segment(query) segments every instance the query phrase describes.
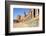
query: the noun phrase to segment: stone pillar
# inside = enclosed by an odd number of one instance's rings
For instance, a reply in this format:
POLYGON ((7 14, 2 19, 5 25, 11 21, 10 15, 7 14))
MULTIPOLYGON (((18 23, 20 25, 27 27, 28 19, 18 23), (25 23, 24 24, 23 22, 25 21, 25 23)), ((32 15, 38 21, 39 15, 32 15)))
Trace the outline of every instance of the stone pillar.
POLYGON ((36 18, 39 14, 39 9, 36 9, 35 12, 36 12, 35 14, 36 18))
POLYGON ((38 10, 38 17, 39 15, 39 8, 38 10))
POLYGON ((31 12, 31 19, 32 17, 32 10, 31 12))
POLYGON ((36 12, 35 14, 36 18, 38 14, 38 9, 36 9, 35 12, 36 12))
POLYGON ((34 11, 32 8, 32 18, 34 18, 34 13, 33 15, 34 11))
POLYGON ((30 17, 34 18, 38 16, 39 16, 39 9, 32 9, 32 13, 31 11, 32 16, 30 17))
POLYGON ((34 8, 33 10, 32 8, 32 18, 35 18, 35 13, 36 13, 34 8))

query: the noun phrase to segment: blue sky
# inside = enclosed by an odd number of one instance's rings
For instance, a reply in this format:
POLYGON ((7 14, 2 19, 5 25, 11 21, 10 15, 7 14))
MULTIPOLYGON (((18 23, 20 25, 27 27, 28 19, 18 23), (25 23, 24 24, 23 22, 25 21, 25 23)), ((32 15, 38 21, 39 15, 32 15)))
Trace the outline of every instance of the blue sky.
POLYGON ((15 19, 17 18, 15 17, 19 15, 24 16, 24 12, 28 13, 30 9, 28 8, 13 8, 13 19, 15 19))

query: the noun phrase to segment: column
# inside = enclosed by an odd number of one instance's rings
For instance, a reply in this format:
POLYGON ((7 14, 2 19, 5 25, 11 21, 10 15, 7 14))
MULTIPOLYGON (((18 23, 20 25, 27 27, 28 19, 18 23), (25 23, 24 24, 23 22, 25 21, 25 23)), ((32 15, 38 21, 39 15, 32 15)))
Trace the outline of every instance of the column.
POLYGON ((32 8, 32 18, 34 18, 34 13, 33 15, 34 11, 32 8))
POLYGON ((36 14, 35 12, 36 16, 35 14, 36 17, 39 16, 39 9, 37 9, 35 10, 36 14))

